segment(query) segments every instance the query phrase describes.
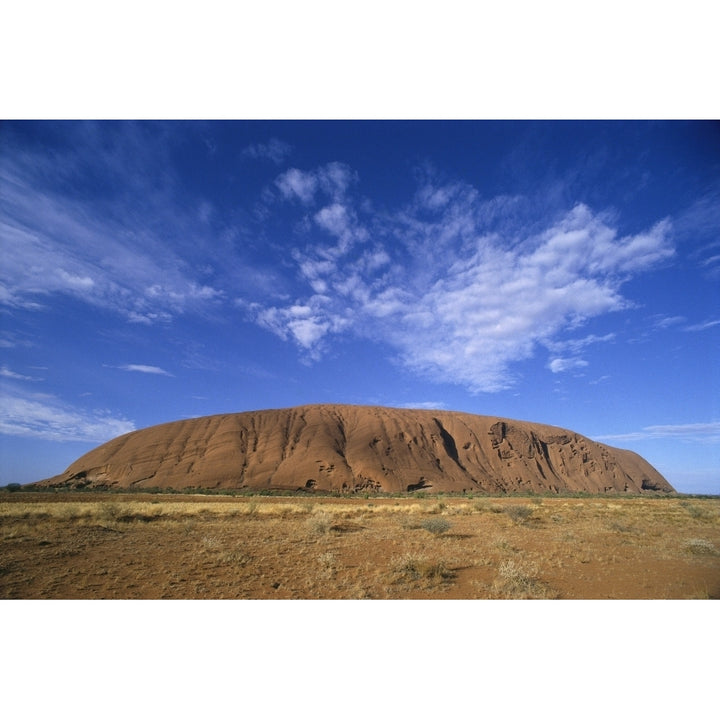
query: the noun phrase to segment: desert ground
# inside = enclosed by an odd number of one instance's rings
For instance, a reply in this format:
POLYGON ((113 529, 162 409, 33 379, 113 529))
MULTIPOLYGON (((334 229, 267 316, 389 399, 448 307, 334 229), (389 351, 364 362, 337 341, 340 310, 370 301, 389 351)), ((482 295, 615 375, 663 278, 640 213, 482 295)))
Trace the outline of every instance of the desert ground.
POLYGON ((0 494, 0 597, 7 599, 699 599, 720 598, 720 499, 646 496, 522 497, 409 495, 405 496, 227 496, 223 495, 18 492, 0 494))

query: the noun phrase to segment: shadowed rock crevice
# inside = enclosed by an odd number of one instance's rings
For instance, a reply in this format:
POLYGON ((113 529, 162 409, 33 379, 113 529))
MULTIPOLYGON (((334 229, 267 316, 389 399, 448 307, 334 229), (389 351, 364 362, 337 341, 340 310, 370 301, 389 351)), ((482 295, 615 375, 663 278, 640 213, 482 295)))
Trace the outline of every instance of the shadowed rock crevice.
POLYGON ((265 410, 184 420, 143 429, 114 439, 79 458, 64 473, 41 482, 41 486, 88 489, 93 487, 269 489, 317 491, 456 492, 479 490, 490 493, 535 492, 672 492, 672 486, 650 465, 635 453, 602 445, 577 434, 552 426, 463 413, 345 405, 315 405, 275 410, 265 410))
POLYGON ((465 469, 460 461, 456 444, 454 438, 450 435, 437 418, 432 418, 438 427, 445 451, 454 463, 465 472, 465 469))

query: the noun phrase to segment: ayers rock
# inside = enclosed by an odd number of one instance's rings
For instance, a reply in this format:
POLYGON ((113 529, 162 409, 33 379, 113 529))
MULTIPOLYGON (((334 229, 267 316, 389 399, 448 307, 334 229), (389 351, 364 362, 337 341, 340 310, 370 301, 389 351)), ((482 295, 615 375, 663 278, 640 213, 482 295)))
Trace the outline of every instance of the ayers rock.
POLYGON ((342 405, 311 405, 299 407, 218 415, 173 422, 143 429, 116 438, 83 455, 62 474, 40 482, 39 486, 70 488, 188 488, 310 490, 348 492, 367 491, 399 492, 421 490, 449 492, 474 491, 490 493, 539 492, 641 493, 645 491, 673 492, 673 488, 648 462, 633 452, 606 446, 570 431, 541 424, 449 411, 342 405))

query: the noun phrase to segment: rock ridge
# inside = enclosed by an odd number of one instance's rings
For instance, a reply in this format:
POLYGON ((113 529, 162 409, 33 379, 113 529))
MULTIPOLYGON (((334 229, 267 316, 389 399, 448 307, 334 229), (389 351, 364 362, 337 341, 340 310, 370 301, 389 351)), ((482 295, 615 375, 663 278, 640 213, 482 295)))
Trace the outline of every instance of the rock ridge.
POLYGON ((35 485, 60 488, 174 488, 311 490, 350 493, 362 491, 409 492, 422 490, 431 492, 536 493, 586 492, 614 493, 674 492, 672 487, 658 471, 636 453, 600 444, 569 430, 543 424, 444 410, 415 410, 376 406, 322 404, 209 416, 161 424, 120 436, 87 453, 69 466, 65 472, 35 485))

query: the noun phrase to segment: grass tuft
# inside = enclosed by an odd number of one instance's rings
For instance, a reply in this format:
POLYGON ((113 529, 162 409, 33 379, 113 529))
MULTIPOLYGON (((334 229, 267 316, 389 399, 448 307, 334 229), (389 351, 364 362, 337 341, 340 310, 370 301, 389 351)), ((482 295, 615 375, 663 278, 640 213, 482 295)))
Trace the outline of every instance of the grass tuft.
POLYGON ((525 564, 511 560, 504 560, 498 568, 498 577, 494 585, 494 589, 498 596, 505 599, 548 599, 554 596, 545 585, 536 578, 537 568, 534 564, 525 564))
POLYGON ((306 520, 306 526, 309 532, 313 534, 322 535, 328 534, 332 528, 333 520, 332 515, 327 512, 316 512, 306 520))
POLYGON ((443 560, 429 560, 426 556, 412 553, 407 553, 401 557, 394 560, 391 566, 391 570, 394 576, 395 582, 413 582, 421 580, 436 582, 442 582, 451 579, 454 575, 443 560))

